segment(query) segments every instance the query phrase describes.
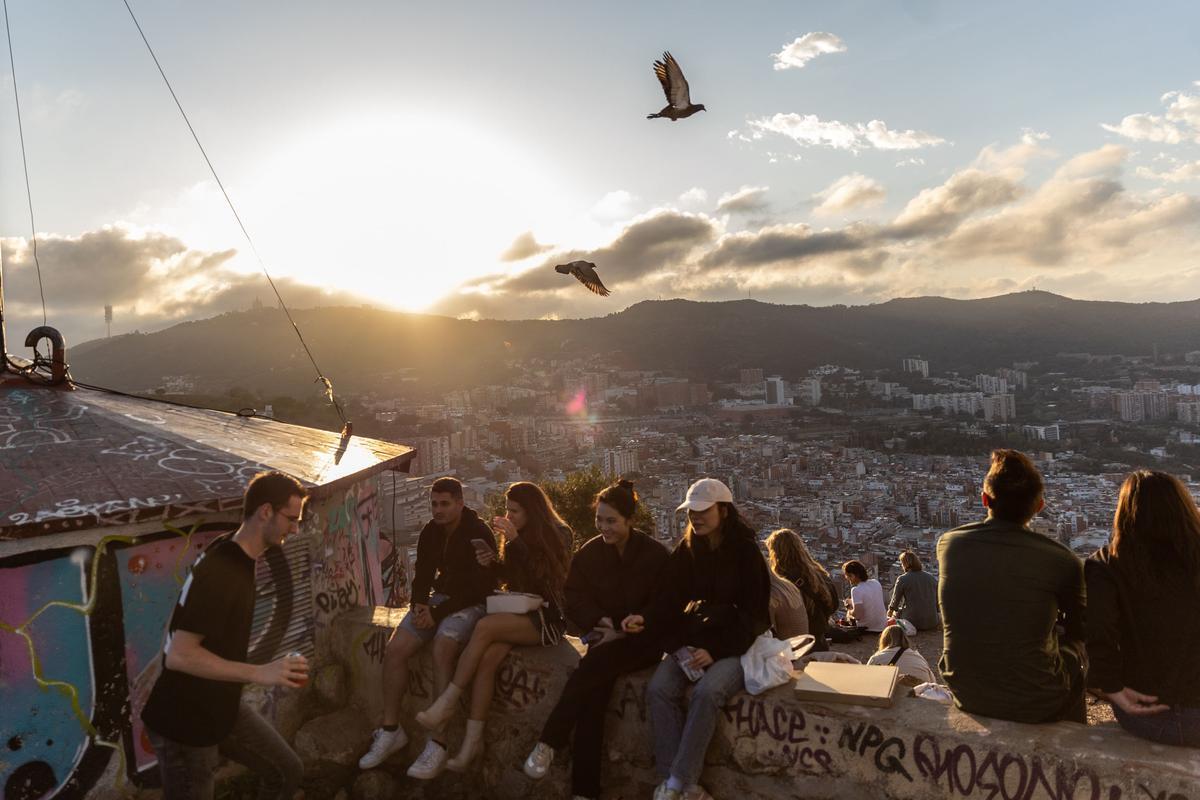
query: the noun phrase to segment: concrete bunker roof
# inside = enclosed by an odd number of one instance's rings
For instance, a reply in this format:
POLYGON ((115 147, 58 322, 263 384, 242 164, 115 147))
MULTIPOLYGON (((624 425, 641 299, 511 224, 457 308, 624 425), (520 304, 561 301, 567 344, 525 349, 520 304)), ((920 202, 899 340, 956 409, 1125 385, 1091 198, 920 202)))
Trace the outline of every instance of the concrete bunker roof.
POLYGON ((53 533, 172 519, 240 508, 245 484, 260 471, 274 469, 294 475, 317 497, 383 470, 407 471, 415 452, 411 448, 375 439, 351 437, 268 419, 187 407, 84 388, 52 388, 31 383, 14 375, 0 375, 0 540, 25 539, 53 533))

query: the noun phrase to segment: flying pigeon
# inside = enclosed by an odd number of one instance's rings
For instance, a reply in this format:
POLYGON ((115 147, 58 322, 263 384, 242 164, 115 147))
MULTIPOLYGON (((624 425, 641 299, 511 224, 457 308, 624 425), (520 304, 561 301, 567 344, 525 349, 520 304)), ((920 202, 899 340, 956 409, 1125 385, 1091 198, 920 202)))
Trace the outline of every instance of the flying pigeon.
POLYGON ((706 111, 704 104, 691 104, 689 85, 677 61, 669 52, 664 52, 662 60, 655 61, 653 69, 664 90, 668 104, 659 112, 647 115, 647 119, 667 118, 673 121, 688 117, 699 111, 706 111))
POLYGON ((609 296, 610 292, 603 284, 596 271, 593 263, 581 260, 578 260, 558 265, 554 269, 559 273, 572 275, 584 285, 587 289, 600 296, 609 296))

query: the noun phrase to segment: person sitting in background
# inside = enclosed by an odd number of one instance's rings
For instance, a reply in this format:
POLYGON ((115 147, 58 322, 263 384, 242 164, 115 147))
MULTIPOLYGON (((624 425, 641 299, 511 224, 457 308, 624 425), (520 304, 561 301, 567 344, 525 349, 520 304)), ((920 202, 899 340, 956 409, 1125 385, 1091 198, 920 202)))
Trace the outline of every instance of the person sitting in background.
POLYGON ((847 617, 868 632, 877 633, 882 631, 887 624, 887 617, 881 584, 876 579, 870 578, 864 565, 855 559, 843 563, 843 573, 851 587, 850 597, 847 602, 847 617))
POLYGON ((838 602, 837 590, 830 575, 810 554, 802 539, 794 530, 784 528, 774 531, 765 541, 771 570, 792 582, 801 593, 807 613, 808 632, 815 637, 813 652, 828 651, 827 635, 831 616, 837 608, 838 602))
POLYGON ((899 561, 904 571, 897 579, 888 606, 888 616, 909 620, 918 631, 937 629, 940 625, 937 603, 937 580, 924 570, 920 558, 909 549, 899 555, 899 561))
POLYGON ((575 629, 586 632, 587 651, 568 680, 522 770, 534 780, 545 777, 557 750, 565 747, 574 732, 571 754, 571 788, 575 798, 599 798, 600 792, 604 725, 610 696, 619 676, 655 665, 662 658, 661 644, 643 630, 644 619, 670 555, 664 546, 632 525, 639 500, 631 482, 623 479, 599 492, 593 502, 598 535, 584 544, 573 559, 565 585, 566 617, 575 629))
POLYGON ((1029 529, 1026 524, 1044 507, 1042 478, 1028 456, 1014 450, 994 450, 980 500, 989 513, 986 520, 965 525, 943 535, 936 546, 940 568, 939 601, 944 629, 944 649, 940 664, 941 674, 953 692, 955 705, 969 713, 1021 722, 1086 721, 1084 628, 1085 594, 1082 562, 1065 545, 1029 529))
POLYGON ((899 625, 890 625, 880 634, 877 652, 868 659, 867 665, 892 665, 898 667, 901 678, 908 678, 913 685, 921 683, 936 683, 936 676, 926 660, 912 645, 907 635, 899 625))
POLYGON ((457 709, 459 697, 470 687, 469 715, 461 748, 445 765, 453 771, 465 771, 483 747, 483 730, 493 696, 496 672, 514 645, 551 647, 560 641, 567 625, 563 616, 563 589, 568 570, 573 535, 543 490, 535 484, 525 481, 513 483, 506 492, 506 516, 493 518, 492 525, 502 539, 498 557, 490 548, 477 547, 478 562, 494 569, 508 591, 535 594, 543 599, 543 607, 524 613, 488 613, 475 627, 455 669, 453 680, 429 708, 415 716, 419 724, 431 731, 441 730, 457 709))
POLYGON ((809 633, 807 613, 802 596, 794 584, 781 576, 773 570, 769 570, 770 586, 769 610, 772 630, 776 639, 782 640, 809 633))
POLYGON ((1200 624, 1200 513, 1187 488, 1177 478, 1161 472, 1141 471, 1130 474, 1121 488, 1110 542, 1087 559, 1084 566, 1088 598, 1087 641, 1090 661, 1087 684, 1094 692, 1112 704, 1118 723, 1134 735, 1163 744, 1200 747, 1200 624))

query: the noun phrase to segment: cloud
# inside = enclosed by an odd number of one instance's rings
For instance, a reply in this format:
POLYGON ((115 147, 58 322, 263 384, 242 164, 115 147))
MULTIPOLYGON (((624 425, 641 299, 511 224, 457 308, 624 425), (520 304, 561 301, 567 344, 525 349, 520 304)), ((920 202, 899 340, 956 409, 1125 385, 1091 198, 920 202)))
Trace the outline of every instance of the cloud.
POLYGON ((750 213, 763 210, 768 206, 764 198, 770 187, 742 186, 738 191, 731 193, 726 193, 721 196, 716 207, 717 212, 740 213, 750 213))
POLYGON ((500 261, 509 262, 519 261, 552 249, 552 245, 538 243, 532 231, 526 231, 518 236, 500 257, 500 261))
POLYGON ((1040 158, 1052 158, 1056 152, 1042 144, 1050 138, 1047 133, 1027 129, 1022 134, 1018 143, 1005 147, 1000 147, 995 144, 991 144, 983 148, 971 165, 984 170, 999 172, 1009 170, 1018 170, 1022 175, 1026 165, 1031 161, 1040 158))
MULTIPOLYGON (((232 310, 248 308, 256 299, 273 306, 274 295, 262 274, 241 274, 226 267, 236 250, 208 252, 191 249, 179 239, 156 231, 140 231, 122 226, 108 226, 74 236, 38 234, 37 246, 50 324, 60 329, 71 342, 103 335, 103 306, 114 305, 116 330, 153 329, 186 319, 206 317, 232 310)), ((5 291, 10 328, 17 331, 42 322, 36 269, 32 249, 25 238, 0 239, 6 271, 5 291)), ((364 299, 344 292, 328 290, 280 276, 274 280, 290 307, 339 304, 361 304, 364 299)))
POLYGON ((704 189, 700 187, 692 187, 680 195, 678 199, 681 204, 696 206, 706 203, 708 198, 708 192, 704 189))
POLYGON ((1140 177, 1170 183, 1177 183, 1200 180, 1200 160, 1178 164, 1168 170, 1157 172, 1147 167, 1139 167, 1135 173, 1140 177))
POLYGON ((860 123, 848 124, 836 120, 824 121, 815 115, 803 115, 792 113, 777 113, 771 116, 748 121, 750 134, 735 133, 738 138, 747 141, 759 139, 765 134, 777 134, 788 138, 802 147, 820 146, 855 151, 871 149, 886 150, 909 150, 935 146, 945 143, 945 139, 926 132, 914 130, 892 130, 881 120, 872 120, 865 124, 860 123))
POLYGON ((886 190, 880 183, 859 173, 854 173, 840 178, 824 190, 814 195, 813 199, 821 201, 814 209, 813 213, 820 216, 826 216, 844 212, 856 208, 876 206, 886 198, 886 190))
POLYGON ((775 71, 796 68, 803 68, 807 63, 821 55, 834 53, 845 52, 847 48, 842 39, 834 34, 825 32, 811 32, 799 37, 789 44, 785 45, 780 52, 773 54, 775 71))
POLYGON ((909 202, 890 227, 889 234, 892 238, 903 239, 949 233, 968 216, 977 212, 1012 202, 1019 196, 1021 189, 1013 179, 973 168, 969 168, 953 175, 941 185, 923 190, 909 202))
POLYGON ((605 221, 614 221, 622 219, 626 219, 634 213, 634 207, 639 198, 628 191, 621 189, 607 192, 593 207, 590 212, 594 218, 605 221))
POLYGON ((1102 128, 1134 141, 1147 141, 1168 144, 1179 144, 1186 141, 1200 143, 1200 96, 1180 91, 1171 91, 1163 95, 1160 100, 1166 108, 1165 113, 1158 115, 1151 113, 1138 113, 1127 115, 1117 124, 1100 123, 1102 128))

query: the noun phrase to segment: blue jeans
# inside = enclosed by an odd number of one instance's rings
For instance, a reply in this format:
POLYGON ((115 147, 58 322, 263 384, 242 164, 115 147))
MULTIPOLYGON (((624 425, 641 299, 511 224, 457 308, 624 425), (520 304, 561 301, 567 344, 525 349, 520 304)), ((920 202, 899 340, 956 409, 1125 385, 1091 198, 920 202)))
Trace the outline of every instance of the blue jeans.
POLYGON ((162 800, 211 800, 214 792, 213 777, 221 755, 244 765, 259 775, 258 800, 290 800, 303 778, 303 765, 300 759, 273 727, 249 707, 242 703, 231 733, 220 744, 207 747, 190 746, 162 737, 147 727, 147 733, 157 757, 163 784, 162 800))
POLYGON ((686 787, 698 783, 704 764, 705 755, 721 713, 731 697, 744 688, 744 674, 739 657, 721 659, 709 666, 694 688, 685 715, 684 694, 691 684, 673 657, 668 655, 659 665, 649 683, 646 691, 654 738, 656 772, 663 779, 673 776, 683 781, 686 787))
POLYGON ((1113 710, 1119 724, 1127 731, 1138 737, 1162 744, 1200 748, 1200 707, 1175 706, 1166 711, 1147 716, 1129 715, 1114 705, 1113 710))

